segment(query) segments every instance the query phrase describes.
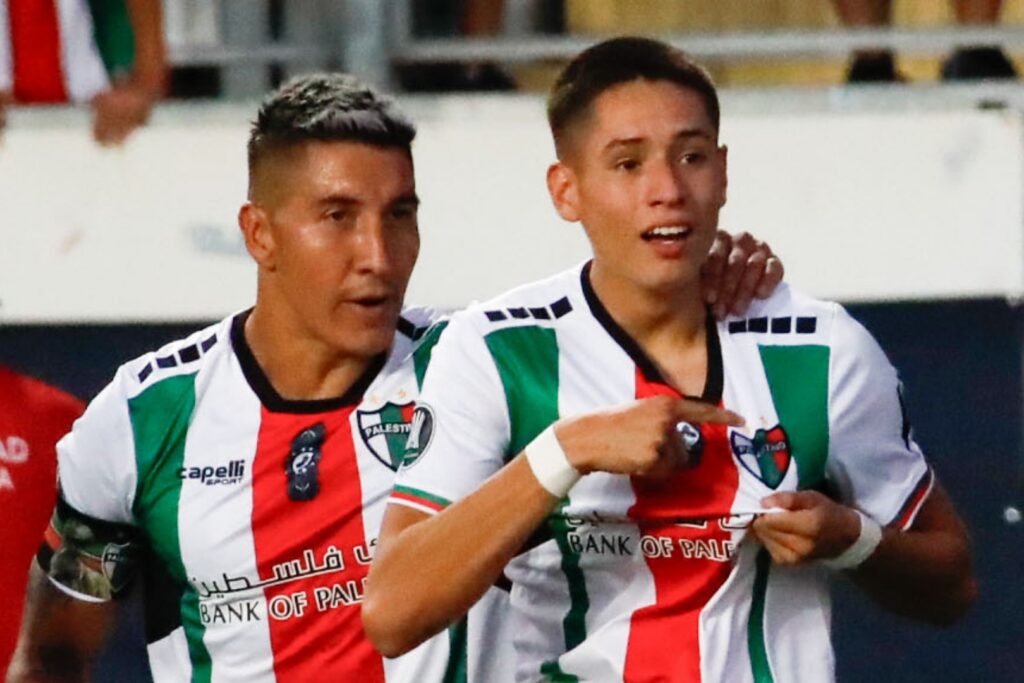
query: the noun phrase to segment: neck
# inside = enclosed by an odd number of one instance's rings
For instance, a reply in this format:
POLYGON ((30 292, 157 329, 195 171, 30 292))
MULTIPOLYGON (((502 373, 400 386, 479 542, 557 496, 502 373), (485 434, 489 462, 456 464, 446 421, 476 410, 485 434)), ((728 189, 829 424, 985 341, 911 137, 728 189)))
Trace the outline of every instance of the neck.
POLYGON ((702 344, 704 340, 706 311, 700 295, 699 282, 667 291, 647 289, 603 269, 595 262, 591 268, 590 276, 591 284, 602 303, 619 325, 638 343, 646 349, 662 340, 670 340, 674 344, 702 344))
POLYGON ((276 392, 284 399, 298 401, 329 399, 340 397, 357 382, 372 362, 371 358, 347 356, 340 354, 321 341, 303 334, 300 328, 258 301, 246 322, 244 330, 246 340, 259 366, 276 392))

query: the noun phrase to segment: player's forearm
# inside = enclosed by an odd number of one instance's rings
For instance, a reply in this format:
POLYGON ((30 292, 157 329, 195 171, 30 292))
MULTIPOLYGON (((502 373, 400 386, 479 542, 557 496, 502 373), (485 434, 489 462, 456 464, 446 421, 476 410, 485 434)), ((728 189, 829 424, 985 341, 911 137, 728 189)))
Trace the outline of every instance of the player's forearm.
POLYGON ((76 600, 54 588, 39 567, 33 564, 29 577, 24 618, 18 644, 5 679, 7 683, 38 683, 87 681, 93 657, 99 651, 113 622, 115 609, 112 603, 91 604, 76 600))
POLYGON ((971 566, 969 546, 965 534, 958 534, 952 531, 904 532, 893 529, 885 529, 882 541, 872 556, 853 573, 854 580, 880 605, 898 614, 939 625, 949 625, 962 618, 974 601, 977 589, 971 566))
POLYGON ((43 651, 35 652, 33 656, 21 656, 17 655, 13 658, 5 679, 7 683, 75 683, 88 681, 87 670, 83 663, 76 660, 74 651, 60 648, 55 648, 43 651))
POLYGON ((977 588, 972 569, 969 538, 965 526, 942 487, 938 483, 921 509, 913 528, 904 532, 887 528, 877 549, 853 574, 854 580, 880 604, 893 612, 939 625, 951 624, 963 616, 975 599, 977 588))
POLYGON ((438 514, 393 533, 392 510, 388 512, 369 579, 362 611, 364 626, 371 640, 386 657, 403 654, 461 617, 495 581, 509 560, 518 552, 534 530, 542 523, 557 502, 537 481, 524 457, 519 456, 481 486, 477 491, 438 514))
POLYGON ((133 72, 134 85, 147 89, 154 97, 161 97, 164 93, 166 77, 166 48, 163 30, 162 3, 158 0, 127 0, 127 7, 134 37, 135 57, 133 72))

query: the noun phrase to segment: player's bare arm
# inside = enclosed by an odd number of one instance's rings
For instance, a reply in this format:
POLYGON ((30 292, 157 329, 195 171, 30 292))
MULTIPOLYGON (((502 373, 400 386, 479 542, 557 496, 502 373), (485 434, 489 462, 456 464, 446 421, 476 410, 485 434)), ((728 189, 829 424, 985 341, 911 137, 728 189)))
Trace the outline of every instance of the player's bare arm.
POLYGON ((114 82, 110 89, 99 94, 93 100, 94 114, 94 137, 101 145, 115 145, 123 143, 134 129, 146 123, 154 104, 164 95, 166 84, 166 50, 163 33, 162 4, 155 0, 127 0, 126 4, 134 38, 134 49, 135 59, 131 74, 114 82))
MULTIPOLYGON (((362 610, 363 624, 372 642, 385 656, 401 655, 460 617, 492 585, 506 565, 560 500, 541 483, 527 457, 536 441, 473 493, 435 516, 396 505, 389 505, 384 520, 362 610)), ((685 461, 686 454, 676 429, 677 422, 711 422, 739 426, 743 421, 735 413, 698 401, 658 397, 641 400, 625 407, 557 421, 553 429, 567 461, 581 475, 598 471, 662 478, 685 461)))
POLYGON ((115 620, 116 606, 111 602, 93 603, 74 598, 56 588, 34 562, 30 572, 25 609, 19 641, 6 677, 6 683, 25 683, 88 680, 91 662, 102 646, 115 620))
MULTIPOLYGON (((852 577, 876 602, 895 613, 940 625, 948 625, 962 617, 973 602, 977 590, 971 567, 969 541, 966 528, 943 489, 936 485, 921 509, 912 527, 905 531, 890 527, 883 528, 881 540, 872 554, 851 573, 852 577)), ((752 529, 778 564, 795 565, 839 556, 858 539, 862 522, 855 511, 813 491, 777 493, 763 500, 764 506, 781 508, 786 511, 763 515, 753 523, 752 529)))

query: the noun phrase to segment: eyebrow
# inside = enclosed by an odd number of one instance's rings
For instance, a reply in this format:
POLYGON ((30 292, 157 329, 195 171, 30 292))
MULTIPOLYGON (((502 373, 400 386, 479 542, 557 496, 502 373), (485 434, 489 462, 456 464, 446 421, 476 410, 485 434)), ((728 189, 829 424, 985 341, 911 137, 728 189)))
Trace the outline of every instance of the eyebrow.
MULTIPOLYGON (((352 206, 364 203, 357 198, 350 195, 336 193, 324 197, 318 200, 318 203, 322 205, 337 205, 352 206)), ((417 194, 413 192, 401 195, 389 202, 390 206, 405 204, 419 206, 420 200, 417 194)))
MULTIPOLYGON (((604 146, 604 151, 613 150, 622 147, 626 147, 642 145, 647 139, 643 137, 631 137, 629 138, 618 138, 612 140, 604 146)), ((678 132, 674 137, 675 141, 697 138, 702 138, 708 140, 713 140, 713 136, 706 130, 697 128, 691 129, 684 129, 678 132)))

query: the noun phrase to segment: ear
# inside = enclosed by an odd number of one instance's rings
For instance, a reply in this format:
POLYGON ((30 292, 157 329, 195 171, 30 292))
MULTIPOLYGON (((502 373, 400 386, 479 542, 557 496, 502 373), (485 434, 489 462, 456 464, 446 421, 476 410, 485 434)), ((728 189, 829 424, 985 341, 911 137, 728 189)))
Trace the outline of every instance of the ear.
POLYGON ((264 209, 251 202, 247 202, 239 209, 238 221, 245 243, 247 250, 260 267, 273 271, 276 266, 275 260, 276 252, 274 239, 269 221, 264 209))
POLYGON ((556 210, 563 219, 569 222, 576 222, 580 220, 578 179, 576 173, 562 161, 557 161, 548 167, 547 178, 548 190, 556 210))
POLYGON ((727 169, 728 147, 725 145, 721 145, 718 151, 720 158, 720 189, 719 208, 723 208, 727 201, 728 175, 727 169))

